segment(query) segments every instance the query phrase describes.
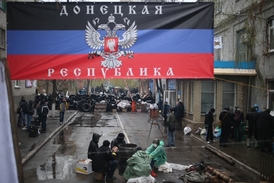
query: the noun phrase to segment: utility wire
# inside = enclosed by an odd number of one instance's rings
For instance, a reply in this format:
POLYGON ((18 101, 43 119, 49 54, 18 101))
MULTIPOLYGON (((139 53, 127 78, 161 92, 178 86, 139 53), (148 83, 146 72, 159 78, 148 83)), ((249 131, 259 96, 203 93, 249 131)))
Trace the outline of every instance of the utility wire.
POLYGON ((248 84, 247 84, 240 82, 230 80, 216 77, 214 77, 214 80, 219 80, 228 82, 238 84, 245 86, 247 86, 259 89, 264 90, 268 90, 268 89, 264 87, 260 87, 248 84))

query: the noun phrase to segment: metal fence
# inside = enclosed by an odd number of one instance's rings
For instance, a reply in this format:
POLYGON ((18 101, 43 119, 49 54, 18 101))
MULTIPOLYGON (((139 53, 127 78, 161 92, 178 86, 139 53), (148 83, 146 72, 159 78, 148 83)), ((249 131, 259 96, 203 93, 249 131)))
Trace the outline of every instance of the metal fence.
POLYGON ((274 158, 272 154, 271 156, 263 153, 260 153, 260 176, 262 180, 267 180, 273 176, 274 174, 274 158))

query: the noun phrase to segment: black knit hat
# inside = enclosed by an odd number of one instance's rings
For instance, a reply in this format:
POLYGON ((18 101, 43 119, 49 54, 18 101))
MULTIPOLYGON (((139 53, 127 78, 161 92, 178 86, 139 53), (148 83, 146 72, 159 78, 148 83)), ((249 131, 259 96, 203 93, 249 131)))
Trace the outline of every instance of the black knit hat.
POLYGON ((107 140, 104 140, 103 142, 103 146, 107 146, 107 148, 110 144, 111 143, 107 140))
POLYGON ((124 134, 123 133, 119 133, 117 137, 117 138, 124 139, 124 134))

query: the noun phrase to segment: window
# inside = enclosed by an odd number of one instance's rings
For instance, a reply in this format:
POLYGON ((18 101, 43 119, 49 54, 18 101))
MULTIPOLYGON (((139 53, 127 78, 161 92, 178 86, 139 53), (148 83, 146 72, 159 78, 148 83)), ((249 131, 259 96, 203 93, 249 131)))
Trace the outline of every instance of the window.
POLYGON ((225 106, 229 106, 230 109, 234 109, 235 103, 235 85, 234 83, 224 82, 223 83, 223 99, 222 104, 223 102, 223 109, 225 106))
POLYGON ((215 7, 216 13, 220 13, 222 10, 222 4, 221 0, 216 0, 215 5, 215 7))
POLYGON ((15 80, 14 83, 14 87, 16 88, 20 88, 20 80, 15 80))
POLYGON ((237 31, 236 40, 237 38, 236 42, 237 46, 236 44, 236 61, 247 61, 247 47, 246 43, 248 42, 248 36, 245 31, 244 28, 243 30, 237 31))
POLYGON ((274 81, 269 81, 268 84, 269 97, 268 98, 268 107, 266 108, 268 108, 272 111, 274 111, 274 81))
POLYGON ((270 52, 274 52, 274 19, 271 19, 269 22, 269 40, 270 52))
POLYGON ((202 86, 201 103, 201 113, 205 113, 210 109, 214 107, 214 99, 215 87, 215 83, 213 82, 202 82, 202 86))
POLYGON ((0 29, 0 48, 5 48, 5 30, 1 28, 0 29))
POLYGON ((6 10, 6 1, 4 0, 0 0, 0 9, 4 10, 5 12, 6 10))

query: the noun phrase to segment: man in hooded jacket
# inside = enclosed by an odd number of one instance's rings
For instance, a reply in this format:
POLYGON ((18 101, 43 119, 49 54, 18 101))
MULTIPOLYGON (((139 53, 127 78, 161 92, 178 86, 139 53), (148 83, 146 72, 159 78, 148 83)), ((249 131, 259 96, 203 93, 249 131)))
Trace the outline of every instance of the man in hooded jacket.
POLYGON ((222 132, 221 130, 220 141, 220 146, 225 147, 227 147, 227 144, 226 144, 231 132, 232 123, 233 119, 233 114, 229 112, 229 107, 225 107, 223 111, 221 112, 219 116, 219 121, 220 119, 222 126, 221 124, 221 128, 222 132))
POLYGON ((124 137, 125 137, 123 133, 119 133, 116 138, 111 141, 111 148, 115 147, 113 146, 119 147, 119 145, 124 144, 126 143, 124 139, 124 137))
POLYGON ((151 145, 146 149, 146 153, 150 156, 151 160, 151 169, 152 167, 151 175, 154 177, 158 176, 157 175, 153 170, 153 166, 158 167, 166 162, 167 159, 165 149, 164 151, 163 145, 164 147, 164 142, 159 140, 160 139, 155 139, 151 145))
POLYGON ((272 146, 271 146, 273 134, 274 129, 273 118, 270 114, 270 109, 266 109, 265 111, 258 113, 255 119, 255 120, 256 127, 255 128, 257 132, 260 151, 263 152, 265 151, 265 147, 266 148, 270 151, 268 152, 272 152, 272 146))
POLYGON ((88 151, 88 159, 94 160, 93 159, 93 158, 97 152, 99 147, 98 148, 98 143, 101 136, 102 135, 96 134, 98 133, 93 133, 92 139, 89 144, 88 151))

